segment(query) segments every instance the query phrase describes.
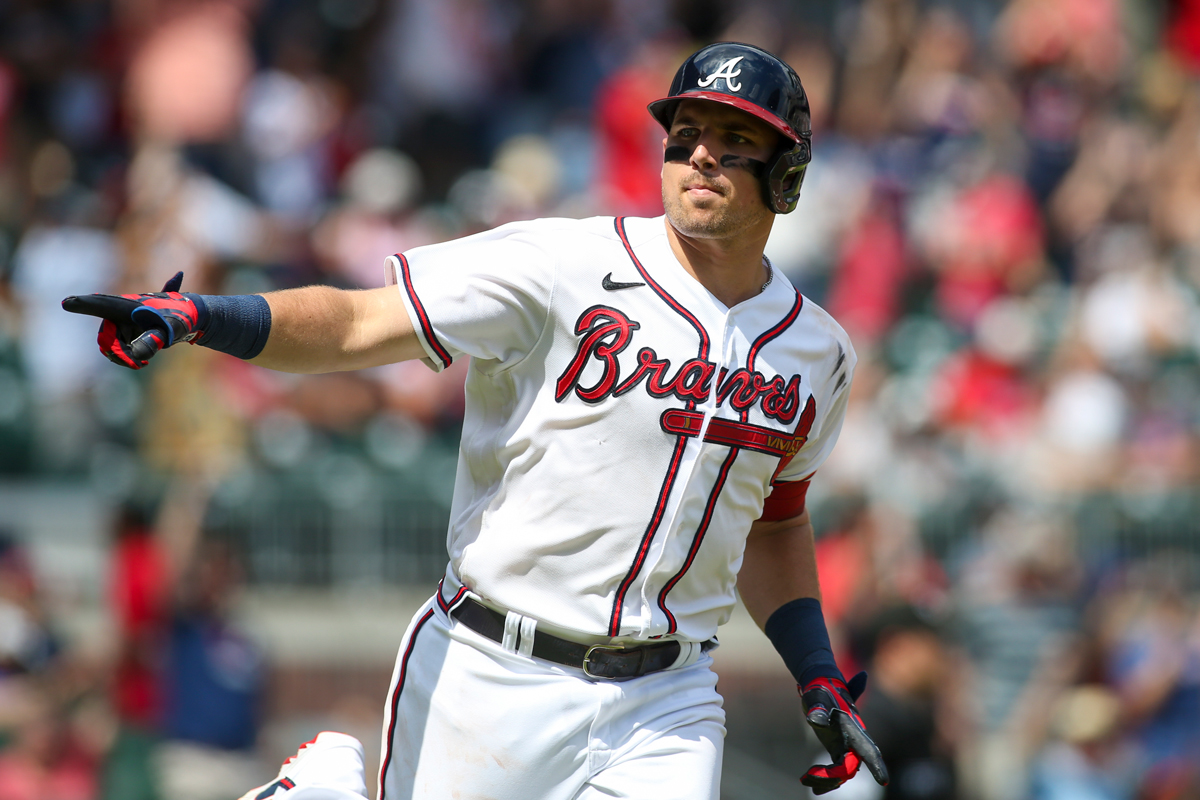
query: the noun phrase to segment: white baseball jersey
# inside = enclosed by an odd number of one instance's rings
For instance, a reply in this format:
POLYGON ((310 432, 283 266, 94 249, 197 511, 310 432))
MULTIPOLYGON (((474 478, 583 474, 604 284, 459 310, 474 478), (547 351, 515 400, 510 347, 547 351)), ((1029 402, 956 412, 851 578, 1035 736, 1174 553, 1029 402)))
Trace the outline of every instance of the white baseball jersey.
POLYGON ((842 423, 856 356, 844 331, 827 313, 806 299, 775 269, 763 292, 729 309, 686 272, 669 247, 664 218, 546 219, 519 223, 389 258, 389 264, 432 367, 439 371, 456 359, 470 356, 461 447, 448 539, 448 590, 465 585, 489 602, 565 629, 602 637, 709 639, 730 615, 748 529, 760 517, 774 484, 807 480, 831 451, 842 423))

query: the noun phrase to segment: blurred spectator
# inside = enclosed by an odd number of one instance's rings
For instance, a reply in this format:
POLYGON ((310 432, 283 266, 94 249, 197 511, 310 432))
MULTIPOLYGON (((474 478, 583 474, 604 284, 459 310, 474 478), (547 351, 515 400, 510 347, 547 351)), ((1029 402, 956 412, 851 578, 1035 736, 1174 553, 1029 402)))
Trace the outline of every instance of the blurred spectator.
POLYGON ((58 635, 52 629, 30 560, 23 547, 6 536, 0 536, 0 800, 90 800, 96 796, 97 766, 104 743, 103 718, 86 720, 80 710, 86 707, 84 699, 88 681, 70 660, 58 635))
MULTIPOLYGON (((60 402, 78 393, 96 371, 92 344, 94 323, 83 318, 78 325, 59 320, 61 298, 67 295, 87 292, 98 286, 111 289, 118 274, 118 256, 112 234, 103 227, 103 219, 97 219, 97 198, 84 195, 58 197, 62 212, 44 218, 27 229, 13 256, 13 290, 23 309, 21 338, 23 360, 35 392, 48 403, 60 402)), ((60 144, 48 142, 38 152, 46 159, 63 157, 65 169, 71 157, 60 144)))
POLYGON ((1111 689, 1102 685, 1086 685, 1073 688, 1056 701, 1052 714, 1052 739, 1035 761, 1032 796, 1036 800, 1112 800, 1135 796, 1137 768, 1127 743, 1119 736, 1120 702, 1111 689))
POLYGON ((127 511, 120 521, 113 565, 113 598, 121 635, 115 672, 113 704, 125 727, 111 754, 106 776, 106 797, 228 798, 260 779, 262 768, 254 752, 261 716, 265 675, 263 654, 229 619, 230 606, 241 578, 240 568, 226 544, 200 538, 200 526, 208 494, 198 485, 179 485, 169 494, 155 532, 134 510, 127 511))
POLYGON ((963 755, 970 759, 970 771, 963 776, 969 791, 986 800, 1023 798, 1028 791, 1029 757, 1041 740, 1047 703, 1074 677, 1078 651, 1076 639, 1080 616, 1076 598, 1081 576, 1073 555, 1071 533, 1060 524, 1010 510, 1000 510, 989 521, 982 547, 965 570, 955 592, 958 635, 972 668, 965 689, 978 706, 970 710, 976 739, 963 755))
POLYGON ((127 181, 128 204, 115 225, 122 247, 121 289, 151 284, 156 290, 179 270, 185 272, 185 290, 216 291, 220 285, 217 267, 220 261, 244 258, 267 260, 274 254, 276 227, 267 214, 223 182, 187 164, 180 149, 167 145, 147 144, 137 151, 129 166, 127 181))
POLYGON ((91 319, 60 320, 62 297, 113 287, 119 272, 119 256, 112 232, 105 227, 103 202, 95 194, 70 186, 74 169, 72 156, 62 144, 50 141, 40 145, 31 168, 36 190, 45 193, 41 214, 24 232, 13 255, 12 289, 21 308, 20 353, 24 374, 28 376, 30 392, 36 399, 33 415, 44 465, 52 469, 77 469, 87 462, 88 447, 95 433, 85 409, 85 391, 101 368, 95 359, 94 333, 97 326, 91 319))
POLYGON ((313 231, 314 249, 324 269, 332 281, 360 288, 371 288, 382 284, 383 262, 380 253, 392 254, 435 242, 438 232, 415 212, 414 205, 421 192, 420 168, 409 156, 394 150, 380 148, 361 153, 344 173, 341 183, 342 203, 332 209, 313 231))
POLYGON ((240 566, 226 543, 199 538, 196 532, 185 532, 184 526, 199 526, 205 504, 203 491, 184 489, 177 518, 163 520, 162 530, 172 542, 174 605, 164 633, 161 731, 165 740, 158 757, 164 797, 203 800, 227 797, 266 778, 254 750, 260 725, 266 672, 262 650, 235 627, 229 614, 243 575, 240 566))
POLYGON ((948 800, 957 797, 953 758, 953 730, 947 729, 946 721, 953 712, 956 691, 951 655, 932 622, 910 606, 894 606, 884 609, 867 622, 860 635, 865 641, 864 659, 870 674, 869 694, 862 703, 862 718, 889 768, 890 782, 883 794, 885 798, 948 800))
POLYGON ((999 44, 1005 54, 1016 66, 1034 68, 1057 64, 1106 88, 1116 80, 1128 53, 1121 18, 1121 4, 1116 0, 1012 0, 995 27, 999 44))
POLYGON ((24 549, 9 537, 0 533, 0 677, 44 672, 50 668, 61 647, 60 643, 50 628, 37 588, 32 566, 24 549))
POLYGON ((1142 229, 1130 226, 1111 226, 1098 231, 1098 251, 1094 264, 1094 280, 1082 295, 1080 314, 1081 335, 1088 347, 1102 359, 1106 367, 1119 375, 1142 375, 1151 370, 1158 359, 1170 357, 1189 345, 1188 324, 1196 305, 1187 290, 1155 256, 1147 233, 1142 229))
POLYGON ((647 105, 665 95, 673 75, 672 70, 679 59, 671 42, 653 40, 642 45, 628 64, 607 78, 599 88, 596 101, 597 157, 607 167, 599 172, 602 206, 615 212, 636 215, 656 215, 661 212, 662 127, 646 111, 647 105))
POLYGON ((155 800, 159 797, 158 782, 152 762, 162 711, 161 673, 163 616, 169 605, 168 566, 142 509, 128 503, 117 519, 111 559, 110 599, 117 629, 116 649, 111 677, 110 700, 119 725, 118 733, 106 761, 102 785, 102 797, 130 800, 155 800))
POLYGON ((548 140, 540 136, 522 135, 508 139, 499 146, 488 169, 468 171, 451 186, 448 199, 463 215, 463 220, 468 230, 483 230, 516 220, 544 215, 552 211, 559 196, 562 165, 548 140))
POLYGON ((839 662, 851 673, 862 666, 863 649, 854 645, 855 629, 898 604, 918 606, 934 611, 943 599, 945 577, 940 567, 925 551, 899 510, 880 503, 872 504, 860 496, 846 496, 837 499, 837 517, 829 532, 816 543, 816 555, 822 590, 822 607, 829 624, 839 662))
POLYGON ((243 95, 242 112, 243 139, 255 163, 252 181, 256 196, 265 208, 298 224, 310 224, 315 221, 333 185, 333 168, 329 137, 338 123, 341 110, 335 86, 320 76, 297 76, 281 70, 266 70, 252 77, 243 95))
POLYGON ((131 58, 126 88, 131 115, 140 134, 154 141, 172 143, 215 141, 229 135, 235 124, 239 98, 252 69, 251 56, 247 44, 248 24, 237 3, 215 0, 180 8, 150 31, 131 58))
POLYGON ((373 62, 373 97, 387 110, 393 129, 398 129, 400 144, 423 164, 427 197, 441 200, 460 173, 486 162, 489 152, 485 116, 513 68, 511 45, 514 23, 501 4, 468 0, 394 0, 387 4, 387 20, 375 44, 377 55, 373 62))
POLYGON ((1042 411, 1036 461, 1029 466, 1043 489, 1055 494, 1074 494, 1114 486, 1118 473, 1119 445, 1128 422, 1130 402, 1125 386, 1095 366, 1094 356, 1084 348, 1077 348, 1048 388, 1042 411))
POLYGON ((881 187, 877 187, 870 202, 845 236, 832 285, 829 290, 828 309, 854 338, 857 347, 869 347, 876 343, 895 322, 901 309, 901 293, 907 273, 906 248, 899 222, 896 200, 881 187))
POLYGON ((1144 790, 1149 797, 1170 797, 1181 785, 1200 786, 1200 728, 1195 724, 1200 715, 1200 618, 1195 607, 1195 559, 1176 557, 1176 564, 1168 556, 1150 560, 1129 573, 1129 588, 1107 602, 1103 621, 1107 677, 1121 702, 1123 724, 1132 735, 1131 743, 1138 748, 1144 790))
POLYGON ((233 751, 251 749, 255 743, 263 672, 262 656, 257 647, 236 631, 227 620, 229 605, 240 579, 240 569, 226 546, 207 540, 200 544, 195 563, 183 578, 184 587, 168 631, 163 704, 164 732, 169 739, 198 743, 233 751))
MULTIPOLYGON (((988 169, 983 174, 965 186, 953 188, 923 211, 928 216, 920 222, 922 248, 936 275, 936 296, 939 312, 950 323, 968 331, 989 303, 1006 293, 1023 294, 1040 280, 1044 266, 1040 215, 1028 188, 1014 178, 988 169)), ((973 157, 984 161, 991 156, 980 151, 973 157)))

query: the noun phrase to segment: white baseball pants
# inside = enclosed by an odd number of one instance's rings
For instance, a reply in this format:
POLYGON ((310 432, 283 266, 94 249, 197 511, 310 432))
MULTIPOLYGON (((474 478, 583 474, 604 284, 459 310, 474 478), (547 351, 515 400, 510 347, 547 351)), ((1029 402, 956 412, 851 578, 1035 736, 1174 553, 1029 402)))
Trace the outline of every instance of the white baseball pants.
POLYGON ((725 716, 708 655, 700 655, 693 664, 624 681, 593 680, 578 670, 519 655, 459 624, 433 598, 416 614, 401 643, 385 711, 378 800, 594 800, 601 798, 633 798, 661 800, 718 799, 725 716))

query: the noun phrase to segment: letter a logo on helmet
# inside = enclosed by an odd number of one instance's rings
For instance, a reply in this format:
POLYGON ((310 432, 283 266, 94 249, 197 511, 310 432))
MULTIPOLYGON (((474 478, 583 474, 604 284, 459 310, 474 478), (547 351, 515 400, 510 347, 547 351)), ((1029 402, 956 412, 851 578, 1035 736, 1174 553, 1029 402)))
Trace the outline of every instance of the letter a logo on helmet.
POLYGON ((806 168, 811 159, 811 116, 807 98, 798 76, 785 62, 761 48, 737 42, 721 42, 704 47, 685 60, 674 77, 667 97, 649 103, 648 110, 669 133, 678 105, 684 99, 704 100, 726 104, 759 118, 780 133, 785 141, 768 162, 762 180, 763 194, 767 207, 780 214, 788 213, 795 209, 806 168))
POLYGON ((734 71, 732 68, 745 57, 739 56, 721 63, 716 72, 711 73, 708 77, 697 81, 697 85, 703 87, 711 86, 718 79, 723 77, 729 90, 733 92, 738 92, 742 88, 742 84, 735 82, 735 78, 742 73, 740 69, 734 71))

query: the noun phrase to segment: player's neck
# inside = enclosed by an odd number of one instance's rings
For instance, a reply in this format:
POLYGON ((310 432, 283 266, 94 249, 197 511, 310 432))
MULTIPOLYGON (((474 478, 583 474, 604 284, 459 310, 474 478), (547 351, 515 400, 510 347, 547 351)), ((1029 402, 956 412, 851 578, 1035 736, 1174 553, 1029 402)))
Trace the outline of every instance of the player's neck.
POLYGON ((690 237, 677 231, 668 219, 665 223, 668 238, 672 251, 683 268, 728 308, 753 297, 761 292, 769 275, 762 259, 770 227, 759 235, 749 235, 726 239, 714 239, 690 237))

